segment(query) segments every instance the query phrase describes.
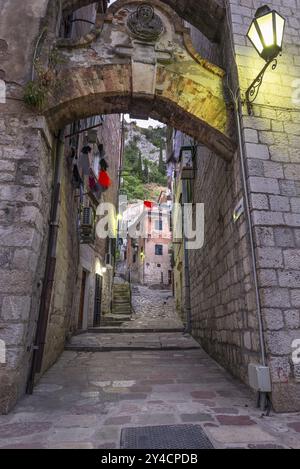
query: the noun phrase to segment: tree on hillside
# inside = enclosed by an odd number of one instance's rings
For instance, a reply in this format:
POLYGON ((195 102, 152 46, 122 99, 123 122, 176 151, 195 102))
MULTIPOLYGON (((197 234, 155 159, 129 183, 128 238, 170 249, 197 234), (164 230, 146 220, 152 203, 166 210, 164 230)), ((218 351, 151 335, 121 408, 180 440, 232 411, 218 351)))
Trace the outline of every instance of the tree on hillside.
POLYGON ((165 165, 163 159, 163 148, 162 143, 161 141, 160 147, 159 164, 158 169, 159 167, 159 172, 163 175, 165 175, 165 165))
POLYGON ((145 158, 144 163, 143 178, 143 182, 145 183, 149 183, 149 169, 148 160, 146 159, 145 158))
POLYGON ((122 193, 127 195, 129 201, 138 200, 144 200, 150 197, 156 198, 155 191, 155 186, 165 187, 167 183, 165 164, 163 160, 163 150, 166 146, 165 137, 165 128, 151 129, 144 129, 136 128, 142 134, 146 134, 146 138, 154 144, 160 149, 159 162, 154 162, 147 158, 148 154, 143 156, 139 148, 140 135, 135 135, 126 145, 124 153, 123 178, 123 184, 121 188, 122 193))
POLYGON ((143 179, 143 172, 142 155, 140 150, 139 153, 137 165, 137 169, 136 167, 137 174, 140 179, 143 179))

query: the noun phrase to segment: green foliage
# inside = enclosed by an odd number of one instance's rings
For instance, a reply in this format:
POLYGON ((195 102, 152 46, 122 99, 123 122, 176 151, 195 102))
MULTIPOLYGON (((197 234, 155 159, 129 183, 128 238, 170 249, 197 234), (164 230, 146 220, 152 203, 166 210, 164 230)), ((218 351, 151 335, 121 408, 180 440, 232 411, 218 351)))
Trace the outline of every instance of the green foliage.
POLYGON ((149 193, 149 191, 145 190, 145 188, 142 181, 135 175, 126 173, 125 175, 124 173, 124 183, 122 188, 122 192, 127 195, 129 201, 132 201, 137 199, 142 200, 143 200, 148 197, 149 193))
POLYGON ((25 103, 29 106, 33 108, 35 108, 39 110, 42 110, 46 101, 47 95, 47 89, 38 81, 31 81, 26 84, 24 91, 24 96, 23 98, 25 103))
POLYGON ((166 169, 165 164, 163 160, 163 151, 162 140, 161 142, 160 148, 159 165, 159 172, 163 175, 167 174, 166 173, 166 169))
POLYGON ((53 49, 49 55, 48 62, 48 66, 44 66, 40 60, 36 59, 34 63, 34 68, 36 75, 36 79, 28 82, 25 87, 23 99, 27 105, 40 111, 42 111, 50 95, 60 90, 62 83, 57 77, 58 73, 57 67, 65 62, 64 61, 57 49, 53 49))
MULTIPOLYGON (((160 138, 159 144, 160 152, 160 161, 159 165, 147 159, 146 155, 142 155, 137 144, 139 140, 138 136, 126 145, 124 156, 124 166, 122 192, 127 195, 129 202, 137 199, 142 200, 150 198, 151 193, 144 184, 156 184, 162 186, 166 186, 167 180, 165 168, 165 164, 163 161, 163 149, 165 145, 165 140, 162 139, 164 129, 159 129, 159 134, 160 138)), ((147 134, 151 135, 153 131, 158 129, 140 129, 141 132, 148 131, 147 134)))
POLYGON ((163 175, 161 172, 158 165, 156 163, 149 161, 148 160, 149 174, 149 181, 150 183, 154 183, 162 186, 166 186, 167 184, 167 179, 165 171, 164 171, 163 175))
POLYGON ((160 148, 162 144, 163 150, 166 146, 166 127, 159 127, 157 128, 145 128, 147 129, 142 128, 140 129, 141 133, 145 135, 148 141, 149 140, 155 147, 160 148))

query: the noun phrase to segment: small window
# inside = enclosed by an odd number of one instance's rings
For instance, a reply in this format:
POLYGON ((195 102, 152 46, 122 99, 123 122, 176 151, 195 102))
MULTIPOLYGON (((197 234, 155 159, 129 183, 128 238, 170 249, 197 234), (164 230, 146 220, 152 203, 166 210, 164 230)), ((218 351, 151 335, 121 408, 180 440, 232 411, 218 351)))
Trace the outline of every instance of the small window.
POLYGON ((155 245, 155 255, 162 256, 163 254, 163 246, 161 245, 155 245))
POLYGON ((160 218, 160 220, 156 220, 155 223, 155 230, 158 231, 162 231, 163 229, 163 222, 160 218))

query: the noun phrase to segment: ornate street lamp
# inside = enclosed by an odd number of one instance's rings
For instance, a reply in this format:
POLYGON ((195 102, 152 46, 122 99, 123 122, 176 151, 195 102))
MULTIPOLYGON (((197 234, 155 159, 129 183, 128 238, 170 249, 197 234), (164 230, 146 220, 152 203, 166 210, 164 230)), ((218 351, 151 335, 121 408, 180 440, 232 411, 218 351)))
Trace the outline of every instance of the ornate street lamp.
POLYGON ((246 101, 249 114, 252 112, 251 104, 255 101, 262 83, 264 75, 268 67, 273 63, 272 68, 274 71, 277 66, 277 57, 282 51, 282 47, 285 24, 285 19, 276 11, 271 9, 267 6, 263 6, 257 10, 255 17, 250 26, 247 36, 259 54, 266 62, 265 66, 246 92, 246 101))

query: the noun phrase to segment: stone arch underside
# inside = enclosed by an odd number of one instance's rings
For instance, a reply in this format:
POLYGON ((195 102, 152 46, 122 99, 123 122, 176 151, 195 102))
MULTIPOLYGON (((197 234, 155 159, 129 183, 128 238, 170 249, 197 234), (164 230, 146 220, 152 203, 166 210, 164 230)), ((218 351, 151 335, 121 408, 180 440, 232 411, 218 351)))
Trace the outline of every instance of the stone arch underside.
POLYGON ((103 22, 100 33, 95 32, 84 41, 80 40, 76 45, 71 41, 62 41, 58 44, 65 61, 59 75, 60 85, 59 90, 51 99, 46 114, 51 127, 57 129, 77 119, 97 114, 120 113, 127 112, 140 116, 156 118, 190 135, 227 160, 230 160, 235 150, 235 145, 231 138, 230 126, 231 118, 223 96, 223 85, 224 71, 201 58, 193 49, 188 30, 182 27, 179 17, 168 7, 163 5, 157 0, 152 1, 152 24, 138 17, 143 13, 137 8, 146 2, 142 0, 124 0, 116 2, 109 10, 103 22))
MULTIPOLYGON (((169 6, 182 18, 200 30, 209 39, 213 41, 219 41, 221 26, 225 16, 225 4, 224 0, 160 0, 169 6)), ((84 6, 94 3, 93 0, 63 0, 62 7, 65 14, 68 14, 84 6)))

